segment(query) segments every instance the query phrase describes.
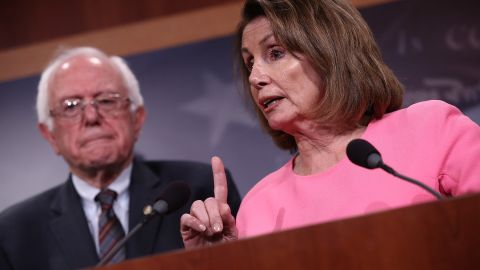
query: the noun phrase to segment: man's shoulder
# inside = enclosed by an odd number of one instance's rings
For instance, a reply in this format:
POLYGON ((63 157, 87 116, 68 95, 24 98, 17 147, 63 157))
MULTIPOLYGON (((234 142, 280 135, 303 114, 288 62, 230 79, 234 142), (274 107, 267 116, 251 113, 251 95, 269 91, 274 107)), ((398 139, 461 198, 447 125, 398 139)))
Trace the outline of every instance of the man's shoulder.
POLYGON ((38 217, 46 215, 46 211, 49 211, 52 201, 56 196, 63 184, 61 184, 26 199, 13 205, 8 207, 0 213, 0 223, 19 224, 23 221, 34 220, 38 217))
POLYGON ((145 165, 151 169, 156 170, 181 170, 188 169, 205 170, 209 170, 212 168, 206 163, 196 161, 178 160, 142 160, 141 162, 145 165))
POLYGON ((196 161, 174 160, 136 160, 134 163, 133 174, 138 177, 147 176, 153 174, 156 179, 160 179, 162 182, 169 181, 180 181, 188 183, 192 186, 202 186, 207 184, 209 185, 212 180, 212 172, 211 168, 208 164, 196 161))
MULTIPOLYGON (((197 161, 175 160, 137 160, 134 163, 133 171, 137 171, 133 175, 150 175, 153 173, 158 182, 179 181, 184 182, 190 186, 192 194, 192 198, 203 200, 214 195, 213 192, 213 175, 211 165, 206 163, 197 161)), ((229 191, 228 200, 234 214, 235 216, 240 203, 241 198, 237 188, 229 171, 226 168, 226 170, 229 191)))
POLYGON ((188 176, 207 177, 211 177, 211 168, 208 164, 196 161, 176 160, 142 160, 140 162, 141 166, 145 166, 158 177, 171 177, 188 176))

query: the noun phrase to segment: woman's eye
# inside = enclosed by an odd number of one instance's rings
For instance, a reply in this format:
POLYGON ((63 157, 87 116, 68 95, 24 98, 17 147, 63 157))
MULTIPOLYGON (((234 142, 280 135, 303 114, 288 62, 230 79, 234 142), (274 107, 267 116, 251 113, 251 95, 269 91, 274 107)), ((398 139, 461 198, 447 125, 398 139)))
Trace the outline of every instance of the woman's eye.
POLYGON ((246 69, 250 72, 252 71, 254 62, 253 59, 248 59, 245 63, 245 65, 246 69))
POLYGON ((284 50, 276 48, 271 48, 273 49, 270 49, 269 55, 272 61, 273 60, 277 60, 283 57, 285 54, 284 50))

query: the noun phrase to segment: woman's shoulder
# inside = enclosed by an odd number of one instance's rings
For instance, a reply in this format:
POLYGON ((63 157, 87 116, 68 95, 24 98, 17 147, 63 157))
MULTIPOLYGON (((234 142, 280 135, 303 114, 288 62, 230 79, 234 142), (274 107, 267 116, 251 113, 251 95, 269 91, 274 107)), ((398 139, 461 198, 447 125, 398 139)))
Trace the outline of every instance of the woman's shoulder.
POLYGON ((427 101, 423 101, 416 103, 412 104, 405 108, 388 114, 385 116, 394 116, 403 115, 412 118, 423 118, 426 116, 435 116, 435 118, 441 118, 453 113, 454 114, 461 113, 459 109, 452 105, 441 100, 429 100, 427 101))
POLYGON ((378 121, 381 126, 386 126, 410 128, 441 128, 448 124, 453 120, 466 120, 471 122, 457 107, 440 100, 429 100, 416 103, 402 109, 386 114, 383 118, 378 121))
POLYGON ((394 141, 399 144, 411 145, 414 141, 419 146, 429 149, 435 149, 440 144, 447 146, 452 142, 461 137, 469 136, 473 138, 478 136, 479 130, 478 125, 465 115, 456 107, 440 100, 431 100, 416 103, 402 109, 386 114, 384 117, 369 124, 366 137, 370 139, 374 138, 378 141, 394 141))
POLYGON ((411 105, 404 109, 404 111, 410 114, 429 115, 446 116, 450 114, 461 114, 460 110, 456 107, 444 101, 440 100, 429 100, 425 101, 422 101, 411 105))
POLYGON ((275 192, 276 187, 280 185, 283 182, 287 180, 292 173, 291 167, 292 167, 293 158, 292 158, 280 168, 270 173, 264 177, 253 186, 247 193, 242 201, 242 203, 246 201, 251 201, 252 199, 264 197, 273 192, 275 192))

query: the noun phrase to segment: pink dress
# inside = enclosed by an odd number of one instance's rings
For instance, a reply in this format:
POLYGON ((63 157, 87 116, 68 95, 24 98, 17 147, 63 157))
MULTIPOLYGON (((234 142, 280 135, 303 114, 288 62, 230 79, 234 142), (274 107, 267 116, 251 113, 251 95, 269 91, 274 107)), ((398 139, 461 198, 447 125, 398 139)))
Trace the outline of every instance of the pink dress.
MULTIPOLYGON (((237 226, 240 238, 253 236, 312 224, 325 222, 409 205, 435 199, 431 194, 417 186, 394 177, 379 169, 369 170, 353 164, 346 157, 337 164, 325 171, 314 175, 303 176, 295 174, 292 169, 293 158, 281 168, 265 177, 250 190, 243 200, 237 218, 237 226)), ((480 191, 480 127, 464 115, 457 108, 440 101, 428 101, 415 104, 407 108, 386 115, 380 120, 370 123, 362 137, 374 145, 382 155, 383 161, 400 173, 423 182, 441 193, 455 196, 466 193, 480 191)))

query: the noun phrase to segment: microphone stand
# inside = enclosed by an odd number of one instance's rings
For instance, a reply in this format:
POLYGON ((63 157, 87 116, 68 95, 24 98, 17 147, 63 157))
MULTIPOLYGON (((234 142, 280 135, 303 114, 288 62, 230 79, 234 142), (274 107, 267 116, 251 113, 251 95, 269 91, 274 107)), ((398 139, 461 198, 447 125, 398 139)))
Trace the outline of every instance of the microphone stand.
POLYGON ((386 172, 394 176, 418 186, 429 192, 439 200, 443 200, 444 198, 441 194, 422 182, 400 174, 398 173, 392 168, 383 162, 381 155, 377 149, 367 141, 362 139, 353 139, 347 146, 347 155, 350 161, 355 164, 361 167, 369 169, 381 168, 386 172))
POLYGON ((169 184, 162 192, 159 198, 151 205, 145 206, 143 210, 144 218, 143 220, 130 230, 126 236, 118 242, 115 245, 101 260, 95 267, 103 266, 109 262, 112 258, 138 230, 146 224, 156 216, 163 216, 173 211, 178 209, 186 203, 190 196, 190 187, 183 182, 175 181, 169 184))
POLYGON ((434 196, 439 200, 443 200, 444 198, 441 194, 433 189, 427 185, 417 180, 408 177, 401 174, 397 172, 392 168, 382 162, 378 163, 378 167, 391 174, 408 182, 412 183, 421 187, 430 193, 434 196))

